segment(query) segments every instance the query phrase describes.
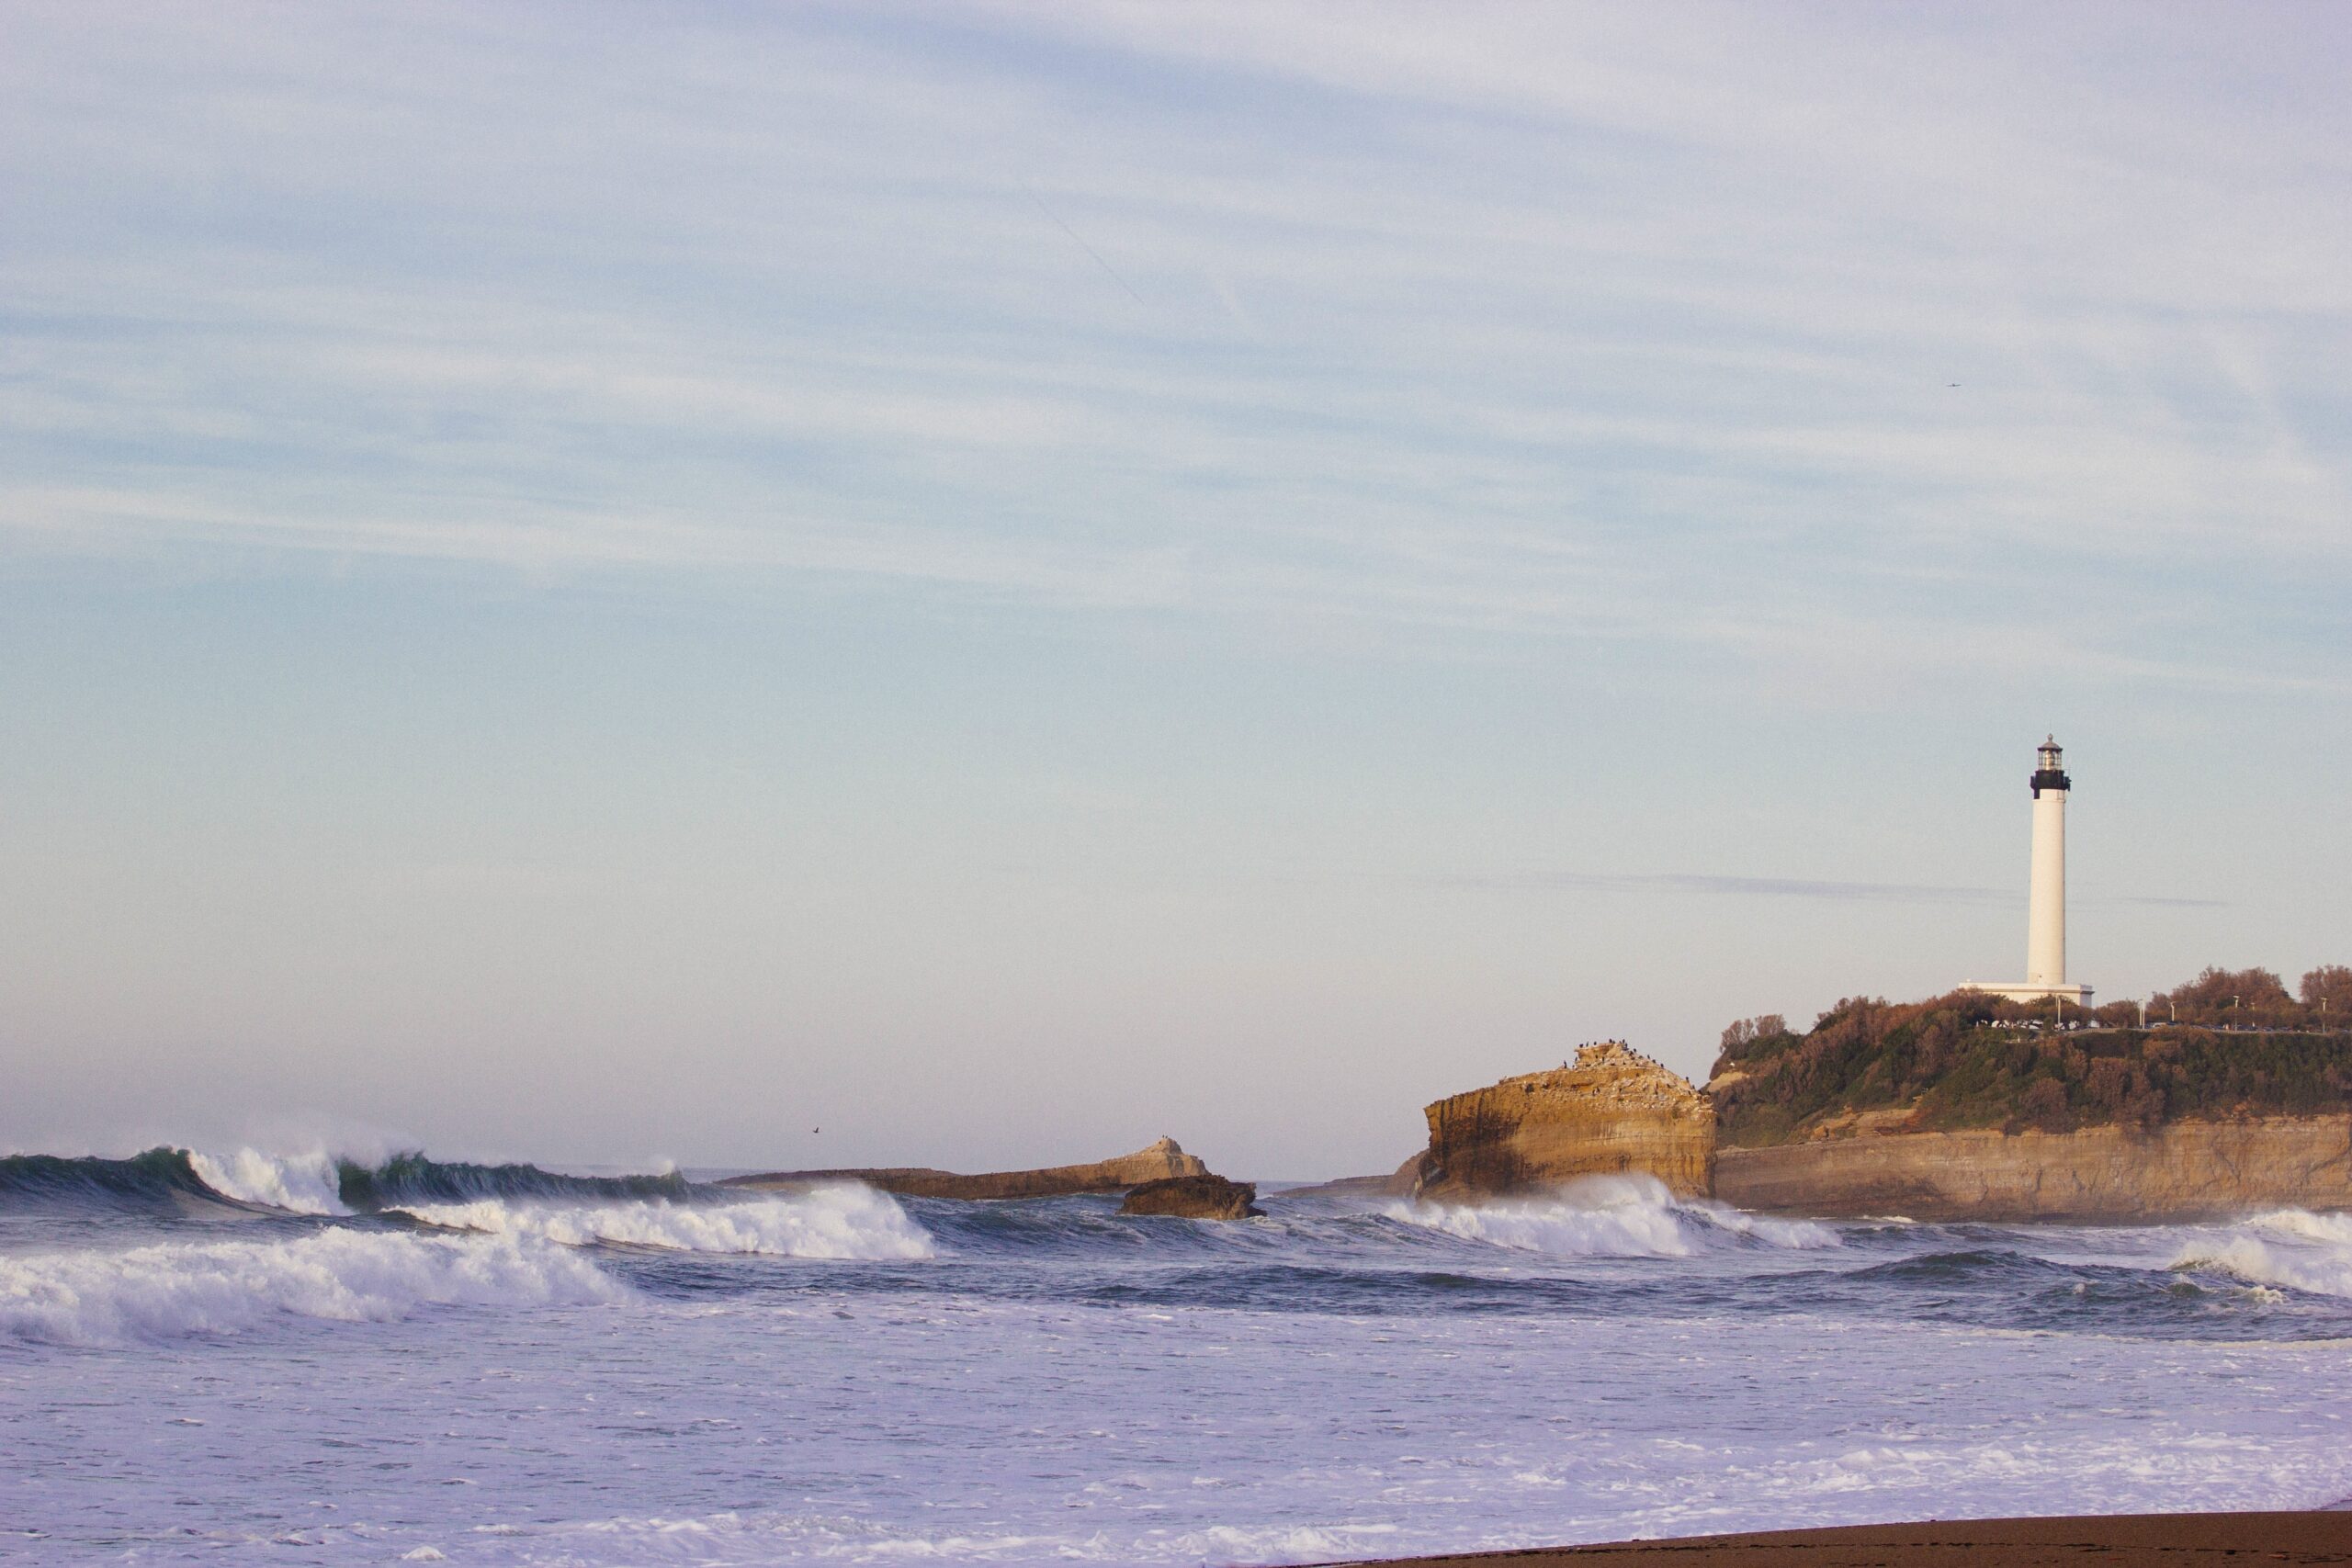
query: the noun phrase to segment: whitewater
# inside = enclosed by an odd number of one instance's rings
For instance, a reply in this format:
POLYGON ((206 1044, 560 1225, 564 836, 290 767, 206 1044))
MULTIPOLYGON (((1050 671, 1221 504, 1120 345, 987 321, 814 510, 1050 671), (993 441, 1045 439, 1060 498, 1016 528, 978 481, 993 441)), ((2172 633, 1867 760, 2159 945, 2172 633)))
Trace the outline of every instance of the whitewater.
POLYGON ((2352 1495, 2352 1218, 2287 1211, 2199 1227, 2079 1228, 1785 1221, 1674 1199, 1651 1182, 1589 1182, 1546 1198, 1477 1209, 1270 1191, 1265 1218, 1229 1224, 1119 1217, 1112 1198, 971 1204, 896 1199, 854 1184, 756 1194, 711 1185, 709 1171, 594 1178, 402 1157, 364 1165, 313 1152, 161 1150, 126 1160, 0 1159, 0 1560, 363 1563, 1275 1563, 1925 1517, 2324 1506, 2352 1495))

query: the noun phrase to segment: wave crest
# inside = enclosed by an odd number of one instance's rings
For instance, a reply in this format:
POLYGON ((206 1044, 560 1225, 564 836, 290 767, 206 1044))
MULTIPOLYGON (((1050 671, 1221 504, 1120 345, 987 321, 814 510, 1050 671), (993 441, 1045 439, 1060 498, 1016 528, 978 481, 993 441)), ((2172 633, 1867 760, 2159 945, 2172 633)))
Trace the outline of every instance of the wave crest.
POLYGON ((219 1198, 196 1171, 186 1150, 159 1145, 127 1158, 18 1154, 0 1157, 0 1205, 168 1211, 187 1198, 219 1198))
POLYGON ((616 1177, 582 1177, 551 1172, 529 1164, 486 1165, 469 1162, 435 1160, 414 1151, 394 1155, 371 1168, 347 1160, 337 1162, 338 1196, 354 1210, 412 1209, 415 1202, 462 1203, 480 1199, 532 1198, 618 1201, 649 1200, 684 1201, 705 1193, 678 1172, 616 1177))
POLYGON ((427 1306, 589 1305, 621 1298, 627 1291, 584 1258, 556 1247, 503 1238, 447 1238, 334 1228, 286 1241, 158 1245, 118 1252, 0 1257, 0 1336, 43 1343, 107 1346, 246 1332, 288 1315, 340 1322, 392 1322, 427 1306))
POLYGON ((931 1235, 888 1195, 863 1186, 845 1183, 774 1200, 689 1205, 645 1201, 599 1204, 563 1204, 485 1199, 453 1204, 403 1204, 399 1211, 433 1224, 575 1247, 613 1243, 707 1253, 760 1254, 808 1258, 878 1260, 927 1259, 937 1254, 931 1235))
POLYGON ((2352 1215, 2318 1213, 2290 1209, 2253 1216, 2242 1227, 2221 1236, 2193 1240, 2183 1247, 2169 1266, 2176 1270, 2205 1269, 2228 1274, 2251 1284, 2352 1299, 2352 1215))

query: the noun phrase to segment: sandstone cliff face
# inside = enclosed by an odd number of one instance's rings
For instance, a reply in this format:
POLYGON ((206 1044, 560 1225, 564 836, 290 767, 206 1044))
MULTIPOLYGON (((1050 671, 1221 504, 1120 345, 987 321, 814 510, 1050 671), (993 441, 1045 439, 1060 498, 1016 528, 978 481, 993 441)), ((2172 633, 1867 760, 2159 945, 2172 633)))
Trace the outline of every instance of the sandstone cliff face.
POLYGON ((1145 1183, 1129 1191, 1119 1212, 1124 1215, 1167 1216, 1215 1220, 1233 1220, 1261 1216, 1264 1212, 1255 1207, 1256 1184, 1239 1183, 1214 1175, 1193 1175, 1170 1178, 1145 1183))
POLYGON ((1003 1200, 1121 1191, 1164 1179, 1209 1175, 1206 1165, 1197 1157, 1184 1153, 1172 1138, 1165 1137, 1130 1156, 1090 1164, 972 1175, 920 1168, 876 1168, 783 1172, 731 1178, 722 1184, 761 1189, 803 1187, 823 1181, 854 1180, 900 1195, 972 1200, 1003 1200))
POLYGON ((1431 1141, 1420 1159, 1414 1189, 1419 1196, 1452 1201, 1477 1201, 1592 1175, 1653 1175, 1679 1195, 1706 1195, 1713 1183, 1715 1117, 1713 1102, 1681 1077, 1618 1041, 1580 1047, 1573 1066, 1507 1079, 1488 1088, 1442 1100, 1425 1108, 1431 1141))
POLYGON ((2272 1207, 2352 1209, 2352 1115, 2170 1122, 2143 1134, 2109 1125, 2064 1134, 2035 1132, 1872 1133, 1761 1148, 1724 1148, 1716 1154, 1714 1193, 1740 1208, 1830 1216, 1901 1215, 1919 1220, 2120 1222, 2198 1219, 2272 1207))

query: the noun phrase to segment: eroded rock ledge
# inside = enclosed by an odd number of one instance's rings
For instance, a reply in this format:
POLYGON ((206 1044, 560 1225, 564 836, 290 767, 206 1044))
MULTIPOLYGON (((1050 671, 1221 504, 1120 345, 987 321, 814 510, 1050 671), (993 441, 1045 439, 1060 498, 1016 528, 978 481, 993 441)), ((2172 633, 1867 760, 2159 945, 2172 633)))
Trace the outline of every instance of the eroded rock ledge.
POLYGON ((1264 1212, 1254 1206, 1257 1190, 1254 1183, 1235 1182, 1216 1175, 1204 1174, 1169 1178, 1141 1184, 1129 1191, 1120 1211, 1123 1215, 1154 1215, 1214 1220, 1233 1220, 1261 1216, 1264 1212))
POLYGON ((1399 1171, 1397 1184, 1435 1201, 1465 1201, 1502 1196, 1587 1176, 1634 1174, 1655 1177, 1678 1195, 1704 1196, 1713 1182, 1715 1114, 1713 1102, 1686 1079, 1619 1041, 1581 1046, 1573 1064, 1444 1099, 1425 1108, 1430 1143, 1417 1166, 1399 1171))
POLYGON ((759 1189, 796 1189, 828 1181, 855 1181, 902 1196, 974 1200, 1005 1200, 1116 1192, 1172 1178, 1210 1176, 1204 1162, 1183 1152, 1172 1138, 1162 1137, 1144 1149, 1125 1156, 1089 1164, 969 1175, 923 1168, 865 1168, 765 1173, 728 1179, 723 1185, 759 1189))
POLYGON ((2105 1125, 2064 1133, 1984 1129, 1947 1132, 1899 1132, 1861 1125, 1850 1134, 1774 1146, 1721 1149, 1716 1161, 1714 1195, 1743 1209, 1836 1216, 1898 1215, 1923 1221, 2121 1223, 2192 1220, 2273 1207, 2352 1209, 2352 1115, 2173 1122, 2143 1131, 2105 1125))

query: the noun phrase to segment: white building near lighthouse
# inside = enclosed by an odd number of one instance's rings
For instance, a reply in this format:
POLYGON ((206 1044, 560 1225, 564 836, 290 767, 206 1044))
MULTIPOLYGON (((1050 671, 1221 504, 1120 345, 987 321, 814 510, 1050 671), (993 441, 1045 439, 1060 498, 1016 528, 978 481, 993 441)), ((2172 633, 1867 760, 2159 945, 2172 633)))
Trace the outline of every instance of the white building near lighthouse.
POLYGON ((2023 982, 1992 984, 1971 981, 1965 987, 2021 1002, 2054 998, 2088 1009, 2093 988, 2066 981, 2064 829, 2070 781, 2063 767, 2063 752, 2052 736, 2038 749, 2036 769, 2030 781, 2032 793, 2031 846, 2026 973, 2023 982))

